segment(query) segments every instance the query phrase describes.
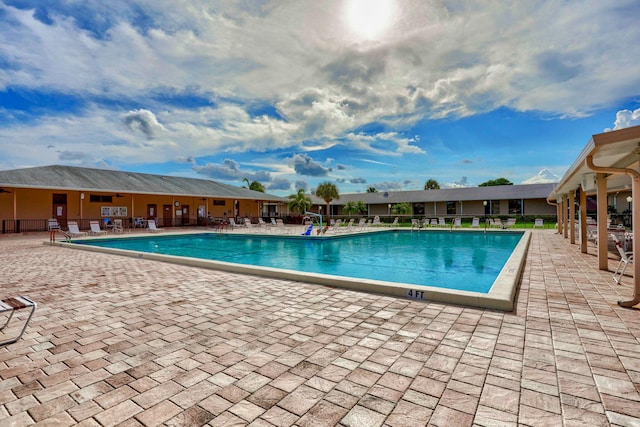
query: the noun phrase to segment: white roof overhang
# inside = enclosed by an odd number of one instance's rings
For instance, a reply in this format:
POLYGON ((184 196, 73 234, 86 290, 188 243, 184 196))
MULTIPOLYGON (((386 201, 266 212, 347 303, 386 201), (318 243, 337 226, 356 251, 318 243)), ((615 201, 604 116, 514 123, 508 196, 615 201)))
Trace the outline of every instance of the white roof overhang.
MULTIPOLYGON (((638 170, 639 165, 640 135, 640 125, 628 128, 594 135, 575 161, 555 187, 547 199, 550 202, 555 202, 563 196, 572 192, 581 187, 584 178, 597 173, 587 165, 587 158, 591 157, 594 165, 599 167, 623 169, 627 168, 638 170)), ((631 177, 621 172, 607 175, 607 191, 611 192, 631 189, 631 177)), ((595 193, 595 189, 586 189, 587 193, 595 193)))

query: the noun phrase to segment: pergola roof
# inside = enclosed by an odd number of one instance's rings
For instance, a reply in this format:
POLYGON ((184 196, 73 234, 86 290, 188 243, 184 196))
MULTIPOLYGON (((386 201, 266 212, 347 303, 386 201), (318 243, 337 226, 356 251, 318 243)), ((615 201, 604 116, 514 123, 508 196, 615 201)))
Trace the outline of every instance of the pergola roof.
POLYGON ((243 199, 280 202, 287 201, 284 198, 264 193, 220 183, 209 180, 99 169, 55 165, 12 170, 0 171, 0 188, 10 187, 83 191, 118 192, 124 193, 164 195, 243 199))
MULTIPOLYGON (((619 130, 593 135, 589 142, 547 198, 551 201, 557 201, 563 195, 571 193, 581 186, 584 177, 592 176, 595 172, 589 168, 586 162, 587 157, 592 156, 593 162, 596 166, 612 168, 631 168, 638 169, 638 152, 640 145, 640 125, 619 130)), ((624 189, 630 189, 631 178, 623 174, 612 174, 607 179, 607 191, 618 191, 624 189)))

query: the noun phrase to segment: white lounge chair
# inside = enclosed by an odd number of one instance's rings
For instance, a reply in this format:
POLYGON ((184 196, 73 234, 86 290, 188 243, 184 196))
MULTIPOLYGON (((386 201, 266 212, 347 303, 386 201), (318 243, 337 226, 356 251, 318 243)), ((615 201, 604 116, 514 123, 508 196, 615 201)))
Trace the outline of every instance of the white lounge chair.
POLYGON ((481 220, 477 217, 473 217, 475 218, 472 218, 472 222, 471 227, 474 228, 478 228, 480 225, 479 221, 481 220))
POLYGON ((398 226, 399 217, 395 217, 393 222, 390 224, 389 225, 390 227, 394 227, 398 226))
POLYGON ((618 251, 621 258, 613 275, 614 280, 618 285, 620 282, 629 263, 633 263, 633 251, 625 251, 625 250, 617 236, 612 233, 610 235, 618 251), (620 266, 623 266, 622 270, 620 271, 620 266))
POLYGON ((543 219, 537 218, 534 222, 534 228, 544 228, 544 223, 543 219))
POLYGON ((69 221, 68 224, 68 234, 72 237, 80 237, 87 236, 88 232, 81 232, 76 221, 69 221))
POLYGON ((161 232, 165 231, 165 230, 161 228, 157 228, 155 220, 151 219, 149 220, 148 221, 148 231, 151 232, 161 232))
POLYGON ((461 218, 454 218, 454 220, 452 222, 452 227, 455 228, 460 228, 461 226, 461 218))
POLYGON ((438 226, 441 227, 447 227, 446 221, 444 217, 440 217, 439 219, 438 217, 438 226))
POLYGON ((112 229, 114 233, 122 233, 124 230, 123 226, 122 219, 114 219, 113 222, 113 227, 112 229))
POLYGON ((378 226, 382 224, 380 220, 380 217, 379 216, 375 216, 373 220, 372 225, 374 225, 378 226))
POLYGON ((89 234, 94 235, 98 235, 107 234, 107 231, 101 229, 99 221, 90 221, 90 230, 89 234))

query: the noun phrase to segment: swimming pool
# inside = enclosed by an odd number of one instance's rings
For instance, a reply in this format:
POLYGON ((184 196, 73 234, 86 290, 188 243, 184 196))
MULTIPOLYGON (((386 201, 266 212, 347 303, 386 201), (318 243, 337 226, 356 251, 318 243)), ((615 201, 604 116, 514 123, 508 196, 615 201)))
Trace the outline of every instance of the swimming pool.
MULTIPOLYGON (((82 240, 72 242, 88 249, 106 251, 123 254, 273 277, 279 277, 404 296, 409 298, 443 300, 440 294, 452 294, 457 296, 452 300, 462 304, 487 306, 491 308, 510 309, 521 266, 512 259, 515 252, 526 253, 527 232, 502 232, 488 233, 463 231, 455 232, 445 231, 413 232, 396 230, 343 236, 323 237, 282 236, 249 234, 245 235, 212 233, 185 234, 82 240), (510 277, 508 289, 502 289, 500 276, 510 277), (505 299, 509 302, 486 303, 496 299, 505 299)), ((443 299, 452 302, 450 298, 443 299)))

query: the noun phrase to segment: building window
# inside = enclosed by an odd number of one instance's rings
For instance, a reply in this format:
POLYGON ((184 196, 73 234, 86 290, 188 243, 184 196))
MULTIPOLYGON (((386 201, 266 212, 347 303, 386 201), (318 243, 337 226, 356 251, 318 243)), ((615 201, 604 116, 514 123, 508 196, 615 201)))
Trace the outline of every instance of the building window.
POLYGON ((416 215, 424 215, 425 212, 424 203, 414 203, 413 206, 413 214, 416 215))
POLYGON ((112 203, 113 196, 107 195, 97 195, 91 194, 89 198, 90 202, 93 203, 112 203))
POLYGON ((452 202, 450 201, 446 203, 447 210, 447 214, 450 215, 454 215, 457 213, 456 210, 456 202, 452 202))
POLYGON ((498 200, 489 200, 487 204, 486 206, 485 204, 485 215, 499 215, 500 213, 500 201, 498 200))
POLYGON ((522 199, 511 199, 513 200, 509 200, 509 214, 512 215, 521 215, 522 213, 522 199))
POLYGON ((226 204, 226 200, 215 200, 214 198, 213 203, 213 205, 216 206, 225 206, 226 204))

